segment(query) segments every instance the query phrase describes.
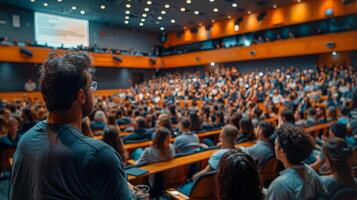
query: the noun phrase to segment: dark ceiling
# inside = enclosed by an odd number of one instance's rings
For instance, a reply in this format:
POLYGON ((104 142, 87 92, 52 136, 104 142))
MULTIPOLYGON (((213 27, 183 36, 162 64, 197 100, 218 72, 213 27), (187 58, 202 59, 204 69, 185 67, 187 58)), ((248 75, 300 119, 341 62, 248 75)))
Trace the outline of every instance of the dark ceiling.
POLYGON ((148 4, 148 0, 10 0, 0 0, 0 3, 13 5, 31 10, 56 14, 72 17, 81 18, 124 27, 141 31, 158 32, 164 31, 168 32, 182 29, 184 25, 190 27, 196 26, 200 23, 206 24, 211 22, 212 19, 217 20, 225 18, 229 16, 239 16, 247 13, 248 11, 255 12, 271 9, 275 5, 279 7, 297 1, 295 0, 191 0, 191 4, 186 2, 190 0, 151 0, 151 5, 148 4), (124 24, 126 15, 128 24, 124 24), (232 3, 236 3, 237 7, 233 7, 232 3), (198 16, 193 12, 199 11, 198 16), (181 11, 181 8, 185 8, 185 12, 181 11), (130 10, 130 14, 124 13, 130 10), (73 5, 77 9, 72 9, 73 5), (146 7, 150 11, 145 11, 146 7), (142 15, 146 13, 146 18, 142 15), (159 29, 164 26, 164 30, 159 29), (167 13, 162 13, 163 10, 167 13))

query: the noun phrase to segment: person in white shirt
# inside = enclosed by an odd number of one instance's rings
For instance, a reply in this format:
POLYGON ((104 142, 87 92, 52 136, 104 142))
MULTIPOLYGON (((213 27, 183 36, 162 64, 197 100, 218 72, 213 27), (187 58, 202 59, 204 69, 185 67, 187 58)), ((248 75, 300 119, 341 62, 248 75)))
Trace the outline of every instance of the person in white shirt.
POLYGON ((34 82, 30 79, 29 78, 27 82, 26 82, 24 87, 25 91, 29 92, 37 90, 36 89, 36 83, 34 82))

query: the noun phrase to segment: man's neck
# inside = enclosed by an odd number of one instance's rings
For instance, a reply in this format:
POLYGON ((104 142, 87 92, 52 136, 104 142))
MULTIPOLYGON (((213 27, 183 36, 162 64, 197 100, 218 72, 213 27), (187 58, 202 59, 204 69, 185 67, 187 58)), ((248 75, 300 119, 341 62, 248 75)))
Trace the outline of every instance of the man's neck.
POLYGON ((78 129, 81 129, 81 124, 82 116, 81 112, 80 114, 77 113, 76 115, 73 111, 69 110, 68 111, 52 112, 49 113, 48 120, 47 118, 48 123, 57 124, 69 124, 74 127, 78 129))
POLYGON ((298 166, 290 163, 286 160, 285 160, 280 161, 282 162, 284 167, 286 168, 284 169, 290 168, 296 166, 298 166))
POLYGON ((222 144, 222 148, 225 149, 231 149, 235 148, 235 144, 223 142, 222 144))
POLYGON ((188 129, 182 129, 181 131, 183 134, 192 132, 188 129))

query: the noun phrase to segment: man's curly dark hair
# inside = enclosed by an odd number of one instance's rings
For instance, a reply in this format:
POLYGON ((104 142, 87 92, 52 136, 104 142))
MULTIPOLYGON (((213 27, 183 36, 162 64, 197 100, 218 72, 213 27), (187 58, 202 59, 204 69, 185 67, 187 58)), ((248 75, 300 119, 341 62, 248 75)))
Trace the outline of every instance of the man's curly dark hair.
POLYGON ((300 128, 291 124, 284 124, 282 127, 277 130, 277 141, 285 153, 288 161, 292 164, 301 164, 311 153, 313 149, 313 141, 311 136, 307 135, 304 130, 303 128, 300 128))
POLYGON ((73 102, 76 100, 78 91, 86 86, 87 82, 88 82, 86 72, 92 74, 91 62, 90 58, 87 53, 75 51, 68 51, 62 56, 58 56, 57 54, 53 53, 50 54, 47 61, 44 62, 40 69, 40 76, 39 80, 40 84, 40 90, 42 94, 46 104, 47 108, 50 112, 67 110, 71 107, 73 102))

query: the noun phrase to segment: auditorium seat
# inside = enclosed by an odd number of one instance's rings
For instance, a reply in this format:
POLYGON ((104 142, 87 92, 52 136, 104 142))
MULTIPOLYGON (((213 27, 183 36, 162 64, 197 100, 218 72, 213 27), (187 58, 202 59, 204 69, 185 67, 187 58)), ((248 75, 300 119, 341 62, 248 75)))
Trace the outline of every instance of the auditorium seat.
POLYGON ((277 170, 278 163, 277 159, 274 157, 269 157, 271 158, 267 158, 265 162, 264 160, 261 165, 262 165, 260 170, 261 180, 264 186, 267 187, 278 175, 278 168, 277 170))
POLYGON ((215 200, 216 196, 215 191, 216 191, 215 184, 215 176, 217 172, 216 170, 208 172, 207 172, 201 175, 198 179, 193 182, 192 188, 190 192, 187 196, 174 189, 171 189, 167 190, 168 195, 173 199, 182 200, 186 199, 195 200, 215 200))

